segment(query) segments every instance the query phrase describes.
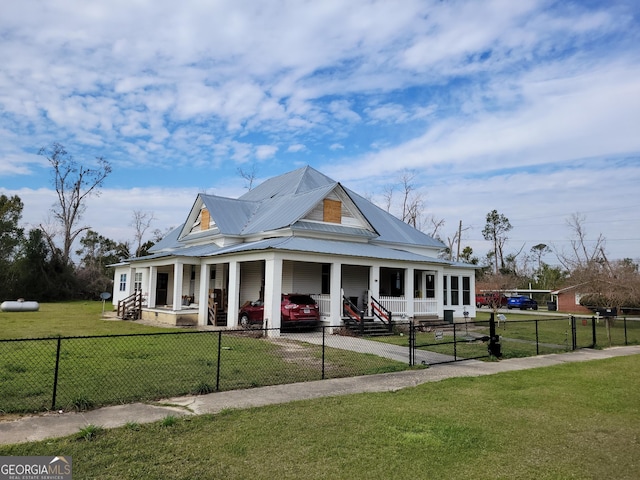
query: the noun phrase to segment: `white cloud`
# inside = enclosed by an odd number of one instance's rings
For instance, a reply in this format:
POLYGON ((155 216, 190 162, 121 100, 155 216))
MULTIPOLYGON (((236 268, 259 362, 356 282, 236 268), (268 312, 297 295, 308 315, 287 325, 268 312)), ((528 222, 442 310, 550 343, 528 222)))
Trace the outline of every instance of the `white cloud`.
MULTIPOLYGON (((303 152, 316 167, 342 182, 353 182, 361 193, 387 182, 405 168, 419 170, 425 186, 442 198, 459 198, 469 211, 482 210, 497 198, 509 198, 508 205, 530 207, 540 190, 547 201, 567 205, 591 201, 579 191, 596 189, 589 175, 604 178, 594 167, 603 168, 628 196, 633 189, 622 175, 633 175, 636 171, 600 159, 638 158, 640 113, 638 6, 631 2, 587 3, 538 0, 437 1, 404 0, 400 9, 396 2, 363 0, 308 2, 295 0, 255 1, 104 2, 26 0, 6 3, 0 21, 3 47, 0 51, 0 183, 29 197, 29 204, 46 209, 32 194, 50 182, 47 166, 34 152, 55 140, 66 145, 78 160, 103 155, 113 162, 119 181, 151 189, 167 179, 175 180, 174 169, 193 171, 194 180, 210 176, 231 185, 237 165, 268 160, 273 174, 296 167, 277 154, 303 152), (553 194, 557 190, 577 193, 570 195, 553 194)), ((459 216, 460 204, 433 202, 448 215, 459 216)))

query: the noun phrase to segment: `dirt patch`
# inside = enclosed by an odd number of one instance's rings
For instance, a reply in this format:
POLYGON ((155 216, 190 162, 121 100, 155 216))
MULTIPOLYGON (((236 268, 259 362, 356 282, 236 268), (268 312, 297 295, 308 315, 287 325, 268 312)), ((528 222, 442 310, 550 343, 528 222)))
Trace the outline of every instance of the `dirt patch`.
MULTIPOLYGON (((313 355, 313 349, 319 347, 315 346, 307 346, 295 341, 275 338, 270 340, 270 342, 280 347, 281 358, 286 362, 294 364, 302 364, 320 368, 322 367, 322 359, 313 355)), ((325 368, 330 367, 325 361, 325 368)))

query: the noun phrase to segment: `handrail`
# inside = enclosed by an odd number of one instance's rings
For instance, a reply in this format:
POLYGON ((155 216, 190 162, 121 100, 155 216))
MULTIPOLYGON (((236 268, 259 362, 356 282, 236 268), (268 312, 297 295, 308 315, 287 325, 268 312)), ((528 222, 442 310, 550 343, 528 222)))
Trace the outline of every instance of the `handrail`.
POLYGON ((352 320, 356 322, 360 322, 364 319, 362 313, 357 310, 357 306, 352 303, 346 296, 343 296, 343 310, 344 314, 352 320))
POLYGON ((392 316, 392 312, 384 307, 380 302, 373 297, 371 297, 371 302, 372 312, 373 316, 377 318, 384 323, 387 324, 388 330, 391 332, 393 328, 392 316))
POLYGON ((127 318, 137 320, 141 318, 142 296, 142 292, 137 290, 132 294, 122 300, 118 301, 117 310, 117 317, 123 319, 127 318))
POLYGON ((359 324, 360 328, 360 333, 364 335, 364 311, 358 311, 357 306, 352 303, 347 297, 343 295, 343 312, 350 320, 354 321, 359 324))

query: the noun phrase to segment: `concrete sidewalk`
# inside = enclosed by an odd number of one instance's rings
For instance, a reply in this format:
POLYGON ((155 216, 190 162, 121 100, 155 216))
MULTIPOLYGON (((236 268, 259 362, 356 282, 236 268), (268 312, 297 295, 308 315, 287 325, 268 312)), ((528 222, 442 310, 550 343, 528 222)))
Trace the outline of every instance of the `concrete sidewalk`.
POLYGON ((114 428, 133 422, 141 424, 159 421, 169 415, 182 416, 217 413, 225 409, 235 408, 240 409, 316 398, 368 392, 394 391, 428 382, 433 382, 455 377, 472 377, 555 365, 570 362, 577 362, 640 354, 640 345, 596 350, 584 349, 568 353, 544 355, 533 357, 508 359, 497 362, 466 361, 432 366, 427 369, 347 378, 333 379, 214 393, 206 395, 171 398, 155 403, 138 403, 107 407, 85 412, 51 413, 22 417, 14 420, 0 421, 0 444, 15 444, 71 435, 90 424, 106 428, 114 428))

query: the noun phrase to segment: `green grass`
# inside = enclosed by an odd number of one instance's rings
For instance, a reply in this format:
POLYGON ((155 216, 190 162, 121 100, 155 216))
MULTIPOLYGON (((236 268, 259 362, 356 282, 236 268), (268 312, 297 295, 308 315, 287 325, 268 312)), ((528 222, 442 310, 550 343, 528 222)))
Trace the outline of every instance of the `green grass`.
MULTIPOLYGON (((106 320, 102 318, 102 301, 76 301, 75 302, 43 303, 37 312, 0 312, 0 339, 37 338, 61 336, 76 336, 122 334, 131 333, 144 333, 166 331, 166 328, 151 327, 134 322, 106 320)), ((112 310, 112 305, 107 302, 105 306, 105 312, 112 310)))
POLYGON ((27 444, 0 447, 0 455, 49 455, 53 452, 73 456, 74 479, 164 479, 222 478, 231 479, 414 479, 418 478, 477 479, 636 479, 638 470, 640 418, 640 355, 478 377, 452 379, 391 393, 365 394, 320 399, 178 419, 167 429, 166 420, 152 424, 102 431, 94 429, 88 443, 82 435, 27 444))
MULTIPOLYGON (((572 331, 569 316, 565 317, 523 314, 509 312, 506 321, 496 325, 496 333, 501 337, 502 358, 511 358, 532 356, 539 354, 559 353, 572 350, 572 331), (536 349, 536 319, 538 329, 537 336, 538 344, 536 349)), ((479 312, 475 322, 470 322, 466 327, 464 323, 456 323, 456 337, 457 343, 454 352, 453 333, 449 325, 438 327, 429 332, 416 332, 416 345, 420 349, 453 356, 455 354, 459 358, 476 358, 487 355, 487 344, 476 341, 464 342, 468 332, 473 334, 489 336, 488 312, 479 312), (444 337, 440 340, 435 338, 435 330, 444 330, 444 337)), ((577 317, 576 322, 576 339, 578 348, 590 348, 593 343, 592 324, 590 318, 577 317)), ((616 318, 611 328, 611 346, 625 345, 624 318, 616 318)), ((631 345, 640 343, 640 320, 628 319, 626 327, 627 333, 626 342, 631 345)), ((604 319, 600 319, 596 324, 596 347, 608 347, 609 343, 604 319)), ((403 336, 374 337, 370 339, 408 347, 409 338, 406 332, 403 336)))
MULTIPOLYGON (((38 312, 18 312, 25 328, 17 341, 0 341, 0 413, 41 411, 52 408, 54 377, 58 339, 50 335, 125 335, 114 337, 83 336, 61 339, 55 409, 84 410, 101 406, 190 394, 202 394, 217 390, 228 390, 322 379, 322 347, 314 345, 255 338, 256 331, 223 332, 218 370, 219 332, 178 331, 165 328, 153 328, 131 322, 101 320, 101 303, 72 302, 65 304, 47 304, 38 312), (41 340, 30 340, 24 337, 39 337, 41 340)), ((402 370, 409 367, 405 364, 375 356, 328 348, 325 352, 325 378, 352 376, 402 370)))

